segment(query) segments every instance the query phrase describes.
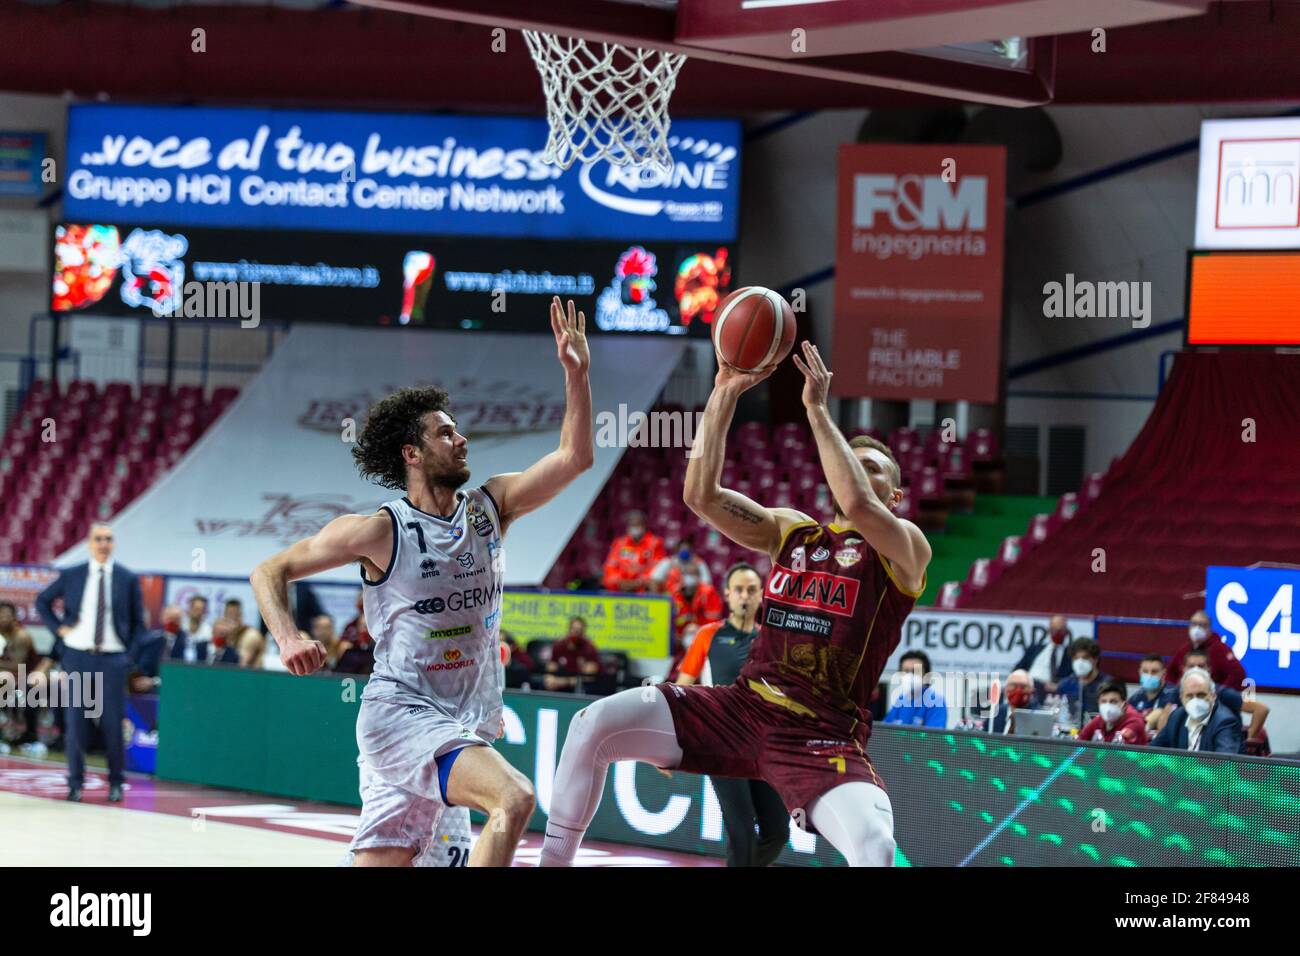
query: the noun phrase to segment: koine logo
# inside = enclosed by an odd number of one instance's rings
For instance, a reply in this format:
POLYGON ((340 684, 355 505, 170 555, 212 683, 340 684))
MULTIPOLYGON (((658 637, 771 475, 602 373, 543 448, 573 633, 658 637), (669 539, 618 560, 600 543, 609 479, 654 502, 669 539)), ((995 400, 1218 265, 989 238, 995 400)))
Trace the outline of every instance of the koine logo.
POLYGON ((905 231, 918 230, 969 230, 982 231, 986 229, 988 184, 987 177, 974 175, 962 177, 953 184, 936 175, 857 174, 854 178, 854 200, 853 223, 857 229, 875 229, 877 214, 884 214, 893 228, 905 231))
POLYGON ((582 190, 592 200, 608 208, 627 214, 650 217, 662 215, 675 222, 722 222, 724 205, 719 200, 701 199, 683 200, 662 195, 666 191, 688 191, 696 197, 712 192, 723 192, 729 188, 731 165, 738 153, 734 147, 704 139, 672 136, 668 141, 674 167, 667 172, 652 166, 614 166, 606 160, 582 165, 579 178, 582 190))

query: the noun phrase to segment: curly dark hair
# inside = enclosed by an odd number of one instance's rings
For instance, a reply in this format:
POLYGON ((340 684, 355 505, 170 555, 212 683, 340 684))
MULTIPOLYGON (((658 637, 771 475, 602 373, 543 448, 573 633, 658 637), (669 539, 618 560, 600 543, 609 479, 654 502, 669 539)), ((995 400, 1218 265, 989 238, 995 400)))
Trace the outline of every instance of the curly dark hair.
POLYGON ((423 417, 426 413, 442 411, 450 415, 450 400, 446 389, 431 386, 422 388, 405 388, 383 399, 370 408, 363 428, 351 453, 362 476, 387 488, 401 490, 406 486, 406 469, 401 450, 405 444, 421 446, 423 417))

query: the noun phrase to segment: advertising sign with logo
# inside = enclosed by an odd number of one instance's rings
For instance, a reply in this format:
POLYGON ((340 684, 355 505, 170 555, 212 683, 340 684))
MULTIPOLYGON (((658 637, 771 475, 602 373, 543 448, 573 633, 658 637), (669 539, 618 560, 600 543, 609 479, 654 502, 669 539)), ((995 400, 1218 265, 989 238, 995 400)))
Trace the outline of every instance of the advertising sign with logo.
POLYGON ((1005 149, 997 146, 850 145, 840 147, 835 304, 835 394, 847 397, 996 401, 999 385, 1004 243, 1005 149))
POLYGON ((535 639, 559 639, 567 633, 570 619, 577 615, 586 620, 586 636, 600 649, 606 651, 622 651, 635 658, 667 658, 670 653, 669 644, 673 605, 665 596, 618 596, 584 593, 521 592, 507 590, 504 595, 502 629, 511 633, 522 646, 535 639))
POLYGON ((1263 119, 1211 120, 1202 122, 1197 200, 1195 244, 1197 249, 1300 248, 1300 117, 1263 119))
POLYGON ((677 120, 668 143, 675 162, 670 173, 593 162, 563 171, 542 161, 548 126, 542 118, 439 116, 87 104, 70 107, 64 201, 65 216, 77 222, 163 222, 195 226, 550 238, 735 239, 737 226, 741 124, 731 120, 677 120))
POLYGON ((38 132, 20 132, 0 130, 0 196, 39 196, 43 193, 42 166, 46 153, 46 134, 38 132))
POLYGON ((1300 589, 1300 570, 1291 569, 1209 566, 1207 570, 1206 605, 1214 631, 1240 660, 1255 685, 1270 688, 1300 689, 1300 634, 1293 626, 1293 610, 1296 594, 1300 589))
MULTIPOLYGON (((945 673, 994 673, 1004 678, 1031 645, 1048 641, 1050 615, 1007 613, 988 613, 917 607, 909 614, 904 624, 900 643, 888 661, 885 671, 885 679, 898 669, 901 655, 910 650, 924 651, 930 659, 934 671, 945 673)), ((1095 637, 1095 622, 1089 617, 1069 617, 1067 623, 1071 638, 1095 637)))
POLYGON ((465 330, 536 331, 536 315, 554 295, 571 298, 588 314, 590 333, 638 332, 708 336, 716 307, 731 288, 732 252, 726 244, 708 243, 518 240, 198 228, 154 223, 65 223, 56 227, 51 311, 167 315, 241 323, 255 313, 259 320, 327 322, 465 330))

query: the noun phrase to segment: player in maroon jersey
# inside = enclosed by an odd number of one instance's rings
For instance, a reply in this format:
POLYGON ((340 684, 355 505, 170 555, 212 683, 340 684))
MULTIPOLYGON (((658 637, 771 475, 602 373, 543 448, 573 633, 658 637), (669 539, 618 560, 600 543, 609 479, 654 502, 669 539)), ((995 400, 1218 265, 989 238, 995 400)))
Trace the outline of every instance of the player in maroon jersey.
POLYGON ((769 555, 773 562, 749 659, 735 684, 718 687, 663 685, 625 691, 587 706, 573 718, 556 775, 541 865, 570 865, 599 803, 609 762, 631 759, 694 773, 765 780, 776 789, 797 822, 827 838, 851 865, 892 865, 894 852, 892 805, 865 751, 870 730, 869 697, 900 638, 902 622, 923 590, 931 550, 920 528, 892 513, 902 499, 898 465, 886 445, 865 436, 846 442, 826 407, 831 375, 815 347, 806 342, 795 362, 805 377, 803 397, 834 504, 835 520, 827 526, 794 509, 765 507, 720 484, 727 434, 740 394, 771 374, 772 367, 745 374, 723 365, 697 431, 698 454, 688 464, 684 500, 695 513, 737 543, 769 555))

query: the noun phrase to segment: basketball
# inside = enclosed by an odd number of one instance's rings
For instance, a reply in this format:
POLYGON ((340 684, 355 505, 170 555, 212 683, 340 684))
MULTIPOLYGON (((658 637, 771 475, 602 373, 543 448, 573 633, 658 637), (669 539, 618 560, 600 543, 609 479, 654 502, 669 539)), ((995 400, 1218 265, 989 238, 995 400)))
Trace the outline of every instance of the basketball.
POLYGON ((796 331, 794 315, 789 303, 777 292, 763 287, 747 286, 732 292, 721 303, 714 320, 712 336, 715 349, 720 361, 741 372, 749 372, 783 361, 793 347, 796 331))

